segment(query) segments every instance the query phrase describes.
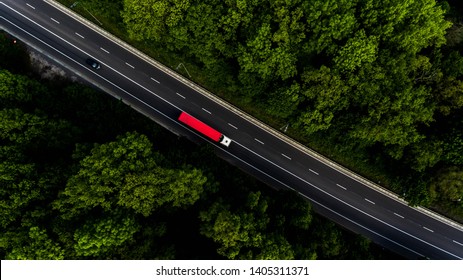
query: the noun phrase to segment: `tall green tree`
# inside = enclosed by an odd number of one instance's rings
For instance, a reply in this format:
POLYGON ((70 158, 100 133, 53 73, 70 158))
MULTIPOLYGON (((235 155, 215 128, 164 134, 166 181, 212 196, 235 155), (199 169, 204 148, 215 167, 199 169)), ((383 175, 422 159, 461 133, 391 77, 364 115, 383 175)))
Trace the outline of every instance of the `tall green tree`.
POLYGON ((207 179, 197 170, 181 167, 174 169, 165 168, 159 164, 165 161, 159 153, 153 151, 151 142, 145 136, 135 133, 128 133, 122 137, 118 137, 117 141, 95 146, 88 155, 81 160, 74 175, 68 181, 66 187, 54 205, 62 214, 67 219, 85 214, 93 209, 97 209, 109 212, 119 205, 146 216, 150 214, 162 205, 174 207, 180 207, 193 204, 199 197, 203 190, 203 185, 207 179))
POLYGON ((111 257, 114 252, 123 245, 134 240, 133 235, 140 230, 140 225, 130 216, 113 215, 96 220, 91 219, 75 232, 74 237, 75 243, 74 248, 77 255, 85 257, 89 256, 103 258, 111 257))
POLYGON ((463 132, 458 125, 458 124, 463 122, 457 122, 456 127, 453 127, 450 132, 443 135, 443 139, 447 140, 443 145, 444 152, 443 150, 443 158, 446 163, 450 165, 463 165, 463 132))
MULTIPOLYGON (((219 254, 229 259, 293 259, 303 256, 295 254, 295 246, 299 245, 297 238, 293 239, 292 233, 297 232, 307 234, 311 220, 312 215, 310 206, 304 201, 284 193, 280 194, 282 201, 274 200, 259 192, 251 192, 246 196, 244 205, 228 205, 225 199, 220 199, 207 209, 200 212, 201 228, 201 234, 213 240, 217 245, 219 254)), ((310 257, 314 258, 313 251, 307 250, 299 250, 310 257)))
MULTIPOLYGON (((243 253, 247 249, 260 247, 263 239, 262 225, 262 221, 257 221, 253 214, 244 212, 238 213, 234 213, 229 210, 228 207, 219 202, 216 202, 206 211, 201 212, 200 218, 203 223, 201 229, 201 233, 207 237, 211 238, 219 245, 218 252, 221 255, 229 259, 238 259, 243 253)), ((248 253, 245 257, 252 257, 248 253)))
POLYGON ((444 12, 440 6, 437 6, 435 0, 413 0, 403 1, 393 0, 380 2, 372 0, 363 0, 359 2, 359 17, 362 27, 364 27, 367 33, 379 37, 387 49, 416 54, 424 48, 431 46, 439 46, 445 43, 445 32, 452 24, 444 19, 444 12))
POLYGON ((305 71, 302 76, 304 84, 302 92, 305 102, 302 103, 303 109, 300 114, 298 122, 305 131, 310 134, 322 130, 328 129, 331 125, 336 113, 348 107, 350 103, 348 93, 349 87, 347 83, 341 78, 340 74, 333 71, 327 67, 323 66, 319 70, 305 71))
POLYGON ((46 230, 42 230, 38 227, 34 226, 29 229, 28 232, 23 232, 9 233, 0 238, 0 244, 5 245, 5 243, 9 243, 6 247, 10 250, 6 255, 6 259, 15 260, 61 260, 65 258, 65 253, 61 246, 55 241, 50 238, 46 230))
POLYGON ((171 0, 167 1, 159 0, 145 0, 141 1, 129 0, 124 0, 124 9, 122 13, 123 20, 131 37, 137 40, 153 40, 158 41, 164 37, 164 33, 168 33, 168 29, 177 25, 184 17, 185 10, 190 6, 190 0, 171 0))
POLYGON ((346 43, 343 47, 339 49, 338 53, 333 60, 336 66, 343 71, 353 71, 365 65, 371 64, 377 59, 379 44, 378 38, 375 36, 367 36, 362 28, 351 38, 348 39, 346 43))
POLYGON ((434 199, 438 199, 445 202, 446 206, 453 204, 461 213, 463 210, 463 170, 461 167, 454 166, 446 168, 440 170, 437 175, 431 183, 430 186, 431 197, 434 199))
POLYGON ((3 108, 12 107, 19 104, 31 101, 32 100, 33 92, 44 88, 38 83, 34 82, 30 79, 24 76, 16 75, 6 70, 0 70, 0 100, 2 100, 1 107, 3 108))
POLYGON ((47 200, 59 177, 55 176, 66 171, 57 172, 48 163, 44 163, 44 156, 55 157, 54 153, 65 145, 69 137, 68 130, 72 130, 72 126, 66 121, 50 119, 42 114, 28 114, 17 108, 0 110, 0 154, 0 225, 6 228, 11 223, 25 218, 31 209, 32 205, 41 201, 47 200))
POLYGON ((3 160, 0 163, 0 225, 3 229, 7 229, 12 223, 22 218, 30 205, 34 202, 44 199, 44 194, 39 187, 37 169, 35 165, 31 163, 20 163, 3 160))
POLYGON ((359 1, 343 0, 339 1, 333 0, 326 1, 320 0, 306 1, 303 5, 307 22, 307 31, 310 33, 304 43, 304 50, 310 53, 320 54, 325 53, 329 55, 334 55, 338 50, 341 43, 352 36, 358 28, 358 20, 356 14, 356 6, 359 1))

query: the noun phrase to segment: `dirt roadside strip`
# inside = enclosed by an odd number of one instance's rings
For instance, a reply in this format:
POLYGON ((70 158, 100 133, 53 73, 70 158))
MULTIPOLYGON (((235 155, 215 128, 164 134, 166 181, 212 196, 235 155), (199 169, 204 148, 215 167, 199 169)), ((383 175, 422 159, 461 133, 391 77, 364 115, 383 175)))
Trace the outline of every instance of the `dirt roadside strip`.
MULTIPOLYGON (((210 92, 200 86, 185 78, 176 72, 136 49, 92 22, 74 12, 69 8, 54 0, 43 0, 48 3, 78 21, 101 34, 108 39, 116 43, 125 49, 169 75, 188 86, 194 89, 208 98, 228 109, 243 118, 284 141, 300 151, 308 155, 321 161, 347 176, 403 204, 408 205, 408 203, 396 194, 373 182, 357 174, 333 161, 318 153, 308 148, 277 130, 265 124, 251 116, 229 103, 219 98, 210 92)), ((417 210, 440 221, 460 230, 463 230, 463 225, 430 210, 422 207, 413 207, 417 210)))

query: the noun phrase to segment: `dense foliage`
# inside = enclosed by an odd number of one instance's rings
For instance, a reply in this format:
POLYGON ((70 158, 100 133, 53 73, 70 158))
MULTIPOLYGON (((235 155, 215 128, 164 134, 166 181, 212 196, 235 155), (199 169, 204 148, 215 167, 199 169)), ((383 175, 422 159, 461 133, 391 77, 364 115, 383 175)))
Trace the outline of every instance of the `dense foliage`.
MULTIPOLYGON (((136 42, 181 56, 201 70, 206 84, 260 109, 260 113, 290 124, 290 131, 308 143, 325 143, 329 154, 353 167, 369 166, 361 171, 387 180, 388 185, 413 203, 423 204, 463 220, 463 40, 463 5, 461 1, 411 0, 404 1, 346 0, 226 0, 222 1, 200 0, 81 0, 79 6, 91 11, 107 24, 111 22, 136 42)), ((344 231, 313 213, 309 204, 289 193, 276 193, 219 160, 206 147, 194 147, 164 132, 120 103, 80 85, 34 80, 22 45, 13 43, 8 36, 0 33, 0 68, 0 86, 0 256, 4 259, 140 259, 173 258, 288 259, 387 258, 367 241, 344 231)))
MULTIPOLYGON (((24 69, 15 68, 16 74, 2 68, 0 73, 0 259, 285 259, 388 258, 397 256, 389 255, 364 239, 343 230, 313 213, 310 205, 293 193, 274 191, 217 158, 208 147, 196 146, 159 128, 151 121, 119 102, 83 85, 60 81, 37 80, 26 63, 24 69)), ((13 44, 9 37, 0 32, 0 67, 9 67, 8 61, 23 59, 27 56, 21 44, 13 44)))
POLYGON ((198 0, 123 0, 122 18, 129 36, 134 40, 149 42, 187 56, 205 69, 211 84, 232 92, 236 99, 242 99, 261 108, 262 112, 281 119, 281 123, 289 123, 307 143, 319 138, 329 143, 330 151, 339 154, 337 158, 343 161, 343 157, 355 158, 367 166, 373 166, 370 173, 381 173, 388 177, 388 184, 412 202, 433 206, 441 211, 459 213, 455 217, 463 219, 463 196, 450 203, 445 196, 434 195, 434 183, 448 167, 462 169, 463 77, 463 57, 461 53, 463 38, 463 26, 461 5, 458 1, 440 2, 433 0, 384 1, 368 0, 293 0, 289 1, 267 0, 232 0, 220 1, 198 0))

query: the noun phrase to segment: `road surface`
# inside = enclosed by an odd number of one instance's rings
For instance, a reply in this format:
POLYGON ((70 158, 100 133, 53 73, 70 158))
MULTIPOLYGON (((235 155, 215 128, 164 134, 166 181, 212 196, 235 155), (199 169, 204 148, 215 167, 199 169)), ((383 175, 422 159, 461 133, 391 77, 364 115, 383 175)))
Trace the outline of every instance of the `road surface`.
POLYGON ((311 201, 316 211, 349 229, 365 236, 377 243, 408 258, 453 259, 463 259, 463 232, 461 226, 409 206, 400 199, 374 186, 370 183, 296 144, 274 130, 244 114, 232 106, 208 95, 205 91, 166 68, 148 59, 129 46, 115 39, 95 26, 75 15, 70 10, 51 1, 41 0, 1 0, 0 5, 0 26, 5 30, 114 97, 121 99, 135 109, 177 134, 183 135, 196 142, 210 142, 221 157, 274 187, 292 189, 311 201), (233 141, 228 148, 212 142, 177 121, 180 111, 185 111, 230 137, 233 141), (101 69, 95 70, 84 62, 90 57, 101 63, 101 69))

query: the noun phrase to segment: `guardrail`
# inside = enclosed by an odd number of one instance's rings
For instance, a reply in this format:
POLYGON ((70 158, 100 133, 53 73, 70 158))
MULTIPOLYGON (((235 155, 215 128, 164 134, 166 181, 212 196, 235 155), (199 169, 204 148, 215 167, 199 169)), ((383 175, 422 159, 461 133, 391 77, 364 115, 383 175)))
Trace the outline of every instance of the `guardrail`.
MULTIPOLYGON (((208 98, 219 104, 243 118, 287 143, 302 152, 328 165, 347 176, 403 204, 408 205, 407 202, 396 194, 377 184, 357 174, 345 167, 335 162, 313 150, 305 146, 270 126, 251 116, 235 106, 219 98, 204 88, 187 79, 168 67, 150 57, 90 21, 69 9, 69 8, 54 0, 43 0, 56 8, 67 14, 71 17, 92 29, 97 31, 108 39, 115 42, 125 49, 136 55, 140 58, 179 81, 187 85, 208 98)), ((463 230, 463 226, 459 223, 423 207, 414 207, 412 208, 460 230, 463 230)))

